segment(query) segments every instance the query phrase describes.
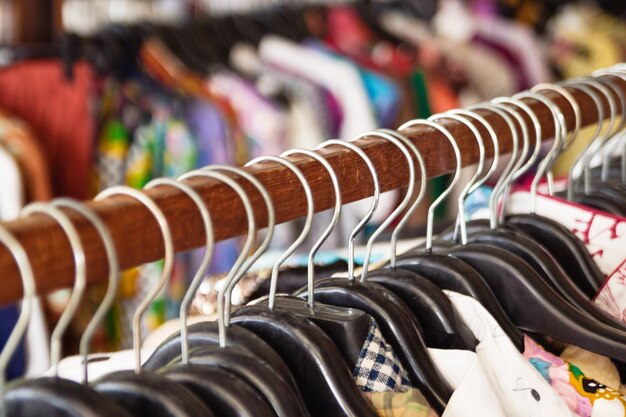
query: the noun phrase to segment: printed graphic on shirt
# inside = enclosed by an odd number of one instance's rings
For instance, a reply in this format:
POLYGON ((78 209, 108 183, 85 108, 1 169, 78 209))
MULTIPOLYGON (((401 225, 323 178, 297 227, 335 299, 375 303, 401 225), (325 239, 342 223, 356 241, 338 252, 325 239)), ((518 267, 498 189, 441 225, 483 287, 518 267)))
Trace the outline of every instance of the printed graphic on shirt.
POLYGON ((525 345, 524 356, 562 398, 572 412, 581 417, 619 417, 626 416, 626 400, 619 392, 607 386, 585 376, 583 372, 576 366, 546 351, 529 337, 525 335, 525 345))

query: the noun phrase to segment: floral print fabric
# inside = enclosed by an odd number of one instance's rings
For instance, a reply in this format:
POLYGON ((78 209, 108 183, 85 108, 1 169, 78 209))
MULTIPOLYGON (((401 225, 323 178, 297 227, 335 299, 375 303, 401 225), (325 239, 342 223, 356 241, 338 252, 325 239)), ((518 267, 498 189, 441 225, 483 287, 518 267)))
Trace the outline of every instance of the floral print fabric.
POLYGON ((619 417, 626 416, 626 399, 617 391, 585 376, 579 368, 563 359, 548 352, 530 338, 525 335, 525 349, 523 355, 535 368, 561 397, 572 412, 581 417, 619 417))

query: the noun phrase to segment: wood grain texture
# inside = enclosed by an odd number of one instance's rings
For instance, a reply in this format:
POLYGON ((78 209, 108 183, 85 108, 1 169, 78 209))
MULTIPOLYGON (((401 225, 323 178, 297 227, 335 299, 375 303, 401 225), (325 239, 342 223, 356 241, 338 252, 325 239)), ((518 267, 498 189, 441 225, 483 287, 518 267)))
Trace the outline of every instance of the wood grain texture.
MULTIPOLYGON (((163 256, 163 241, 156 221, 145 207, 130 197, 114 197, 104 201, 87 203, 105 222, 112 234, 122 267, 127 268, 159 259, 163 256)), ((38 293, 44 294, 56 289, 70 287, 73 281, 73 259, 68 240, 59 226, 44 215, 33 216, 4 224, 19 240, 27 251, 36 277, 38 293)), ((175 247, 178 252, 202 246, 204 242, 202 220, 195 205, 186 195, 170 187, 164 186, 147 192, 164 212, 172 230, 175 247)), ((201 195, 212 216, 217 240, 222 240, 245 233, 245 213, 238 197, 228 186, 210 179, 192 179, 187 182, 201 195)), ((293 173, 279 164, 265 162, 245 169, 260 180, 267 188, 275 205, 278 224, 306 215, 306 203, 301 186, 293 173)), ((331 147, 320 152, 336 170, 344 204, 368 197, 373 193, 371 175, 362 159, 349 150, 341 147, 331 147)), ((382 190, 386 191, 404 186, 409 182, 407 167, 401 152, 390 143, 372 136, 354 142, 365 151, 376 167, 382 190)), ((419 127, 404 132, 419 148, 426 162, 429 179, 451 172, 455 169, 452 149, 447 140, 436 129, 419 127)), ((101 240, 92 225, 71 210, 66 210, 77 227, 85 247, 89 282, 107 279, 107 261, 101 240)), ((316 212, 333 207, 334 198, 328 174, 319 163, 305 156, 296 156, 288 158, 302 170, 312 188, 316 212)), ((0 245, 0 264, 1 278, 0 305, 18 300, 22 292, 20 279, 13 258, 4 246, 0 245)), ((478 149, 475 139, 467 127, 458 122, 446 120, 441 123, 456 137, 465 167, 478 161, 478 149)), ((501 153, 508 153, 511 149, 511 132, 500 117, 489 112, 479 112, 492 124, 498 136, 501 153)), ((261 195, 243 179, 233 176, 246 190, 255 209, 256 222, 259 228, 265 227, 267 214, 261 195)), ((583 126, 597 122, 598 114, 592 99, 578 90, 570 89, 580 106, 583 126)), ((554 126, 547 107, 533 100, 524 100, 536 113, 542 125, 542 140, 548 140, 554 135, 554 126)), ((563 97, 555 93, 546 93, 562 110, 570 128, 574 126, 574 110, 563 97)), ((626 95, 626 83, 614 77, 622 90, 626 95)), ((493 147, 487 141, 486 148, 489 157, 493 154, 493 147)), ((487 132, 481 124, 474 124, 487 138, 487 132)), ((525 122, 530 126, 530 119, 524 115, 525 122)))

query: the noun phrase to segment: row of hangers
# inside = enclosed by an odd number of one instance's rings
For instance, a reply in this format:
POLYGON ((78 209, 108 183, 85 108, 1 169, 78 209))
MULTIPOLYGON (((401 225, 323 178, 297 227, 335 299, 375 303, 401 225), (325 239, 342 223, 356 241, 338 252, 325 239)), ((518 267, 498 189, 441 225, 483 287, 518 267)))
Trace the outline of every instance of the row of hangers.
MULTIPOLYGON (((368 239, 362 272, 357 277, 354 259, 354 241, 377 209, 380 193, 376 169, 365 152, 349 141, 330 140, 316 148, 343 147, 355 152, 368 166, 374 186, 372 203, 366 216, 356 225, 348 240, 349 268, 347 276, 314 280, 316 253, 338 222, 342 206, 339 183, 331 165, 319 153, 301 149, 255 159, 246 165, 270 162, 281 164, 295 174, 306 195, 307 213, 302 232, 272 267, 269 296, 230 311, 233 287, 268 248, 276 222, 270 194, 256 178, 241 168, 216 165, 190 172, 177 179, 162 178, 151 181, 145 188, 174 187, 194 201, 203 218, 206 253, 180 307, 180 332, 164 341, 145 362, 141 352, 143 314, 171 277, 175 252, 170 226, 158 206, 144 192, 126 187, 114 187, 101 192, 96 201, 123 194, 144 204, 158 222, 166 250, 161 278, 136 310, 133 322, 134 370, 116 372, 89 382, 89 345, 94 332, 110 306, 119 283, 119 267, 114 243, 103 221, 85 205, 66 199, 57 199, 48 204, 35 203, 23 208, 22 217, 45 213, 64 229, 74 253, 75 281, 69 303, 51 336, 51 364, 55 376, 19 381, 2 390, 2 414, 10 416, 169 416, 377 416, 353 381, 349 367, 355 363, 372 316, 406 368, 414 387, 419 388, 435 411, 442 413, 453 391, 429 357, 427 347, 475 350, 477 342, 441 290, 446 289, 474 297, 487 309, 521 352, 524 332, 552 337, 626 363, 626 330, 623 324, 595 307, 590 301, 605 280, 584 246, 569 230, 552 220, 536 214, 533 201, 528 214, 505 216, 506 197, 515 180, 539 163, 531 188, 532 201, 544 176, 552 183, 550 170, 558 155, 574 142, 582 123, 579 105, 566 88, 582 90, 596 102, 599 120, 604 120, 603 102, 608 101, 610 112, 607 128, 599 122, 592 142, 577 159, 584 174, 576 179, 571 171, 568 197, 576 199, 595 194, 624 209, 617 196, 626 196, 625 151, 617 169, 611 155, 624 148, 626 98, 616 79, 626 82, 626 67, 622 66, 560 84, 542 84, 516 95, 406 123, 397 131, 382 129, 362 134, 354 140, 373 136, 388 141, 401 150, 411 179, 402 202, 368 239), (218 321, 187 324, 188 307, 204 278, 214 250, 213 219, 196 191, 185 180, 207 177, 224 183, 238 194, 246 210, 248 231, 243 247, 218 294, 218 321), (58 377, 62 337, 84 293, 88 274, 82 241, 65 210, 74 211, 89 220, 99 232, 108 258, 109 274, 108 291, 79 343, 84 369, 83 384, 58 377), (416 126, 426 126, 441 132, 453 148, 456 167, 450 184, 429 207, 426 242, 401 255, 396 254, 399 232, 424 199, 427 177, 426 164, 416 146, 402 133, 416 126), (308 255, 308 286, 290 295, 277 295, 280 268, 310 232, 315 209, 313 196, 306 178, 288 156, 310 157, 322 165, 332 180, 335 203, 332 219, 308 255), (453 134, 441 122, 452 119, 470 128, 481 154, 475 172, 459 194, 457 223, 433 240, 433 212, 460 182, 461 155, 453 134), (463 204, 467 196, 490 179, 500 161, 499 142, 494 129, 478 111, 493 112, 505 121, 513 137, 512 153, 490 197, 490 220, 466 221, 463 204), (234 175, 250 182, 262 195, 268 214, 268 228, 261 244, 253 250, 256 234, 254 207, 234 175), (543 127, 525 100, 537 100, 551 110, 556 135, 548 154, 539 162, 543 127), (390 259, 383 267, 368 268, 374 241, 397 219, 390 243, 390 259), (544 93, 553 92, 564 96, 572 107, 577 121, 569 133, 562 110, 544 93), (593 155, 605 155, 600 169, 590 168, 593 155), (484 146, 490 140, 495 151, 488 165, 484 146), (488 137, 482 135, 474 123, 485 126, 488 137), (529 130, 522 115, 533 121, 529 130)), ((17 239, 0 226, 0 241, 9 248, 20 270, 24 292, 20 318, 0 356, 1 375, 28 325, 31 301, 37 290, 28 256, 17 239)))

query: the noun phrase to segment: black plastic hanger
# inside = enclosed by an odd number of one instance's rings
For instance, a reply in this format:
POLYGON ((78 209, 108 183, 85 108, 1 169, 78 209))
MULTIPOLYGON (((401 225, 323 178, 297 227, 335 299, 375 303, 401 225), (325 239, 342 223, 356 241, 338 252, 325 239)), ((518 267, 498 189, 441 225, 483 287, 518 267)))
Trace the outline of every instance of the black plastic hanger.
MULTIPOLYGON (((476 298, 488 309, 501 326, 504 332, 508 335, 519 350, 523 350, 523 336, 516 328, 504 312, 498 301, 482 276, 463 261, 444 255, 433 253, 433 231, 434 210, 450 193, 459 180, 461 169, 461 157, 459 149, 453 136, 444 128, 438 125, 439 130, 452 146, 457 164, 455 172, 448 188, 441 193, 428 209, 428 215, 426 239, 424 250, 414 249, 399 257, 397 261, 397 266, 417 273, 432 281, 443 289, 450 289, 476 298)), ((488 104, 480 106, 482 110, 490 110, 503 118, 511 130, 514 141, 513 151, 517 153, 517 133, 511 119, 505 112, 494 105, 488 104)), ((418 122, 410 121, 401 126, 401 130, 411 127, 418 122)), ((513 167, 514 159, 512 159, 505 170, 506 175, 513 167)), ((485 127, 492 130, 489 124, 485 122, 485 127)), ((471 184, 465 187, 465 191, 469 191, 471 184)), ((472 113, 472 117, 476 118, 476 114, 472 113)), ((494 133, 490 131, 493 140, 494 133)), ((496 150, 494 146, 494 156, 496 150)), ((463 211, 458 214, 463 215, 463 211)), ((497 159, 493 162, 497 163, 497 159)))
POLYGON ((256 417, 275 417, 274 411, 264 398, 256 390, 229 371, 216 367, 207 367, 200 365, 184 365, 168 370, 164 374, 168 379, 176 381, 184 386, 214 410, 216 415, 221 416, 256 417))
MULTIPOLYGON (((414 199, 413 192, 415 181, 411 180, 404 199, 398 206, 372 234, 368 241, 365 258, 369 260, 371 253, 373 242, 400 214, 404 212, 409 203, 414 200, 411 206, 404 214, 392 233, 390 245, 391 255, 390 265, 370 271, 366 270, 368 262, 364 265, 362 279, 367 273, 367 280, 380 284, 401 298, 411 310, 423 331, 425 342, 429 347, 455 349, 475 350, 477 342, 471 331, 460 318, 452 306, 446 295, 434 284, 423 277, 409 271, 395 267, 397 239, 400 232, 412 214, 418 207, 422 201, 425 194, 427 181, 423 180, 418 195, 414 199)), ((415 156, 418 162, 421 179, 427 178, 425 164, 421 154, 417 148, 409 139, 393 130, 381 129, 380 131, 393 135, 405 145, 415 156)), ((432 126, 432 122, 424 121, 423 125, 432 126)), ((414 168, 409 170, 411 175, 414 168)))
MULTIPOLYGON (((305 177, 297 167, 287 160, 271 158, 276 162, 280 161, 297 176, 302 185, 307 197, 308 211, 304 227, 300 235, 273 266, 270 282, 270 296, 260 302, 272 308, 276 307, 309 319, 327 333, 340 350, 345 359, 348 366, 355 366, 359 358, 362 348, 370 327, 371 317, 360 310, 333 306, 327 306, 320 303, 315 303, 313 297, 306 299, 291 297, 275 297, 279 270, 282 264, 304 240, 309 233, 313 221, 314 209, 312 191, 305 177)), ((283 153, 281 157, 300 154, 314 159, 321 164, 328 173, 332 183, 335 200, 333 215, 331 221, 314 244, 308 256, 307 279, 307 285, 309 289, 313 288, 315 271, 315 255, 331 233, 338 222, 341 211, 341 194, 338 179, 332 166, 321 156, 315 152, 299 149, 295 149, 283 153)))
POLYGON ((626 360, 626 334, 596 321, 583 314, 562 299, 552 288, 547 285, 527 263, 503 249, 479 244, 466 245, 468 246, 449 249, 448 253, 463 260, 483 275, 502 303, 509 317, 513 319, 517 326, 527 331, 551 336, 561 341, 574 344, 588 350, 622 361, 626 360))
MULTIPOLYGON (((202 216, 205 227, 206 243, 206 249, 205 254, 180 306, 181 331, 173 335, 161 344, 143 366, 146 370, 156 370, 178 360, 184 364, 189 362, 189 348, 197 347, 205 345, 220 345, 220 334, 219 325, 214 322, 202 322, 187 326, 187 319, 189 306, 203 281, 213 256, 213 228, 209 213, 199 197, 193 194, 188 194, 193 197, 202 216)), ((239 266, 245 270, 263 253, 269 244, 273 234, 275 222, 274 208, 269 195, 261 183, 252 175, 238 168, 220 165, 214 165, 204 168, 200 171, 191 172, 180 177, 181 180, 199 176, 216 179, 224 182, 231 186, 242 198, 246 207, 245 192, 230 179, 219 173, 213 173, 208 171, 219 171, 233 173, 242 177, 252 184, 260 193, 266 204, 268 215, 268 224, 266 236, 252 257, 244 262, 248 250, 242 251, 239 259, 235 262, 231 274, 236 274, 225 290, 229 294, 243 274, 238 273, 239 266)), ((271 366, 287 382, 297 391, 296 385, 290 372, 285 364, 275 351, 261 339, 252 333, 240 328, 233 328, 225 346, 232 347, 238 347, 254 353, 262 360, 271 366)), ((251 246, 254 235, 254 219, 252 218, 248 235, 249 242, 246 247, 251 246)), ((226 304, 223 308, 230 309, 230 305, 226 304)), ((167 181, 171 185, 180 185, 167 181)), ((230 275, 226 281, 234 276, 230 275)))
MULTIPOLYGON (((55 376, 35 379, 16 384, 8 390, 4 397, 5 405, 8 415, 31 416, 39 416, 49 414, 63 416, 85 415, 106 417, 111 415, 130 416, 125 410, 105 398, 86 385, 63 379, 58 376, 58 367, 61 356, 61 339, 79 305, 87 281, 84 249, 76 229, 67 215, 53 204, 33 203, 23 209, 20 215, 44 214, 49 216, 59 224, 66 234, 74 254, 75 266, 75 282, 69 302, 51 336, 51 364, 55 376)), ((18 261, 24 284, 27 303, 23 306, 29 306, 34 292, 34 281, 28 260, 21 246, 4 229, 0 229, 3 242, 7 244, 18 261)), ((3 354, 3 367, 5 367, 27 324, 30 312, 28 307, 24 307, 18 323, 7 348, 3 354)), ((81 213, 89 213, 89 220, 100 220, 86 208, 82 208, 81 213)), ((103 240, 110 237, 106 233, 101 235, 103 240)), ((102 233, 100 221, 98 230, 102 233)), ((110 261, 112 253, 108 252, 110 261)))
MULTIPOLYGON (((239 349, 235 347, 227 347, 225 321, 224 323, 223 292, 218 298, 218 309, 219 345, 208 345, 196 348, 193 355, 189 355, 188 348, 186 322, 187 308, 201 283, 206 269, 210 263, 212 252, 212 243, 203 258, 201 267, 196 275, 181 307, 181 340, 182 362, 184 366, 191 360, 194 365, 219 366, 248 383, 264 396, 272 407, 277 416, 309 415, 296 389, 290 384, 292 380, 290 376, 284 377, 273 368, 264 362, 254 353, 247 349, 239 349)), ((221 173, 212 171, 219 169, 216 165, 208 168, 183 175, 180 179, 187 179, 199 176, 216 179, 223 182, 235 190, 244 203, 248 217, 249 227, 248 236, 241 254, 227 278, 227 282, 237 273, 240 266, 254 242, 255 232, 254 214, 253 209, 244 189, 232 179, 221 173)), ((208 213, 200 196, 187 186, 182 183, 166 178, 151 181, 147 186, 169 185, 174 186, 186 192, 188 196, 192 198, 202 213, 205 221, 205 232, 207 236, 207 245, 212 239, 212 232, 208 228, 210 221, 208 213)))
MULTIPOLYGON (((489 283, 500 299, 505 300, 505 309, 518 326, 537 333, 547 334, 592 350, 614 355, 621 360, 626 354, 626 349, 618 349, 619 341, 626 337, 626 333, 604 325, 580 313, 563 299, 522 259, 516 255, 494 245, 490 246, 479 244, 466 244, 467 238, 466 228, 460 223, 462 245, 452 248, 446 248, 445 252, 461 259, 477 269, 489 283), (585 335, 577 333, 575 328, 584 322, 587 330, 594 329, 593 333, 585 335), (543 322, 537 319, 538 316, 542 317, 543 322)), ((459 218, 464 222, 463 207, 460 201, 459 218)))
MULTIPOLYGON (((370 323, 369 317, 362 312, 308 303, 304 300, 293 297, 275 297, 280 266, 301 243, 306 237, 311 227, 314 207, 311 190, 305 177, 295 165, 281 157, 261 157, 249 162, 251 164, 268 161, 284 165, 293 172, 302 185, 307 199, 307 217, 303 231, 273 266, 270 284, 270 293, 268 298, 261 300, 255 305, 236 310, 234 322, 247 328, 264 337, 265 332, 274 326, 271 322, 263 323, 268 316, 274 317, 273 323, 282 322, 287 314, 293 316, 287 323, 287 332, 297 332, 291 337, 284 335, 292 347, 300 345, 306 350, 307 339, 299 340, 292 339, 298 332, 298 328, 307 329, 311 336, 325 328, 326 334, 337 340, 333 354, 339 346, 341 350, 340 358, 345 361, 343 369, 338 369, 329 376, 326 364, 317 365, 320 380, 314 383, 324 392, 332 391, 329 385, 333 380, 343 380, 347 384, 346 391, 337 393, 324 402, 328 411, 341 415, 346 412, 350 414, 356 412, 372 412, 371 407, 365 401, 361 401, 362 396, 352 380, 346 381, 348 361, 353 361, 351 365, 355 364, 368 331, 370 323)), ((330 226, 325 230, 309 255, 309 284, 313 283, 313 266, 315 253, 332 230, 337 221, 341 204, 337 180, 332 169, 326 160, 313 153, 301 149, 290 153, 302 153, 314 158, 328 170, 335 189, 335 213, 330 226)), ((317 393, 305 389, 303 393, 309 407, 314 412, 320 408, 320 391, 316 388, 317 393)), ((307 385, 300 375, 296 371, 296 378, 302 387, 307 385)), ((312 361, 311 352, 306 352, 307 360, 312 361)), ((266 340, 277 350, 273 341, 266 340)))
MULTIPOLYGON (((622 330, 623 326, 607 313, 597 308, 585 294, 573 283, 551 253, 531 238, 520 232, 506 228, 491 229, 487 221, 474 221, 467 223, 468 243, 478 243, 502 248, 516 255, 528 263, 542 278, 548 284, 573 306, 593 318, 615 328, 622 330)), ((442 238, 452 239, 454 232, 450 227, 442 238)))
MULTIPOLYGON (((566 133, 566 128, 563 117, 559 118, 560 109, 550 100, 544 97, 543 104, 547 106, 552 113, 556 129, 555 141, 547 157, 541 162, 531 185, 531 209, 529 214, 518 214, 507 217, 507 223, 514 225, 543 245, 559 262, 576 285, 590 298, 594 297, 604 281, 604 277, 593 260, 581 241, 562 225, 548 218, 535 214, 535 197, 539 181, 548 170, 562 147, 563 137, 566 133)), ((577 127, 573 131, 571 137, 575 136, 580 125, 580 110, 575 100, 566 90, 558 86, 542 84, 533 88, 533 92, 539 93, 543 90, 550 90, 555 91, 567 98, 576 113, 577 127)))
MULTIPOLYGON (((362 279, 358 282, 354 278, 354 239, 372 215, 378 205, 379 188, 375 169, 371 165, 370 169, 375 185, 375 197, 368 214, 351 233, 349 243, 349 278, 331 278, 318 281, 315 285, 314 293, 322 302, 340 306, 360 309, 373 316, 380 327, 383 335, 392 346, 400 358, 410 377, 411 382, 419 389, 435 410, 442 411, 453 391, 440 374, 429 355, 421 334, 419 324, 401 298, 379 285, 362 279)), ((408 163, 410 172, 414 175, 414 167, 411 155, 405 145, 394 135, 381 131, 371 131, 358 137, 377 137, 390 141, 401 150, 408 163)), ((310 290, 298 292, 300 296, 308 296, 310 290)), ((362 267, 366 270, 369 261, 367 256, 362 267)))
MULTIPOLYGON (((481 243, 502 248, 518 256, 528 263, 539 275, 571 304, 589 316, 621 331, 623 327, 607 314, 596 307, 590 300, 572 281, 551 254, 537 242, 509 225, 501 224, 494 228, 489 226, 497 224, 497 212, 495 204, 500 189, 508 189, 511 185, 499 182, 494 189, 494 198, 490 199, 491 222, 477 220, 466 225, 468 243, 481 243)), ((519 168, 522 158, 515 165, 515 169, 510 175, 509 183, 522 176, 534 163, 539 154, 541 143, 541 125, 533 111, 525 104, 516 98, 512 99, 494 99, 495 103, 514 105, 525 111, 531 119, 535 128, 535 149, 525 166, 519 168)), ((541 101, 543 97, 535 93, 521 93, 523 97, 536 99, 541 101)), ((453 239, 454 230, 449 231, 443 238, 453 239)), ((524 142, 528 143, 528 132, 524 130, 524 142)), ((522 151, 522 156, 527 152, 522 151)))

